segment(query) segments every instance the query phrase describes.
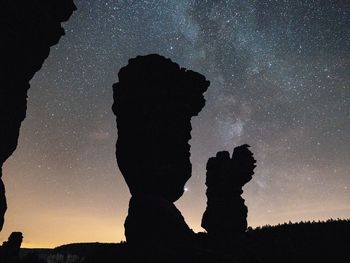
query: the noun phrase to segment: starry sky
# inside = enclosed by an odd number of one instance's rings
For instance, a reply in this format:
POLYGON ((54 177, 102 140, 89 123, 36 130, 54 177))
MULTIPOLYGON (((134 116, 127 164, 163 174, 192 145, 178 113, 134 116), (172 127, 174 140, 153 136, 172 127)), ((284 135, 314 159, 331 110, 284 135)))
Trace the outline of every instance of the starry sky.
POLYGON ((12 231, 22 231, 24 235, 24 247, 50 247, 73 242, 118 242, 125 239, 123 226, 130 194, 115 160, 115 144, 117 137, 115 118, 112 112, 112 84, 118 81, 117 72, 126 65, 129 58, 150 53, 158 53, 170 58, 182 66, 205 75, 211 84, 205 95, 207 102, 199 116, 192 119, 191 159, 193 166, 192 176, 186 185, 186 192, 176 204, 194 231, 203 231, 200 226, 201 217, 205 209, 205 167, 207 159, 223 149, 232 152, 234 146, 249 143, 258 162, 253 180, 244 187, 244 198, 249 209, 248 224, 254 227, 267 224, 350 217, 350 4, 348 0, 327 1, 307 0, 213 1, 199 0, 75 0, 78 9, 64 26, 67 33, 52 50, 43 67, 32 80, 29 93, 27 117, 22 125, 18 148, 4 166, 3 176, 7 191, 8 205, 4 229, 0 235, 0 241, 5 240, 12 231))

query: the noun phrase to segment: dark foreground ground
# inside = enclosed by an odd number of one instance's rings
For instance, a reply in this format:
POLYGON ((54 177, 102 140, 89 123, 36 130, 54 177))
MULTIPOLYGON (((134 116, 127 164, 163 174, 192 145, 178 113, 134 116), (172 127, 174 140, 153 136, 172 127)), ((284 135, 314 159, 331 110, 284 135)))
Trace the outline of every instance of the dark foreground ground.
POLYGON ((142 255, 136 255, 130 251, 127 243, 112 244, 94 243, 81 243, 64 245, 53 249, 21 249, 21 262, 75 263, 104 262, 118 262, 122 263, 127 262, 263 262, 261 263, 315 262, 350 263, 350 220, 330 220, 326 222, 306 222, 291 224, 291 223, 274 226, 266 226, 261 228, 249 229, 245 238, 233 243, 227 248, 222 248, 217 246, 210 241, 205 233, 201 233, 197 234, 197 242, 195 251, 178 250, 168 251, 159 258, 158 251, 151 251, 147 252, 142 255))

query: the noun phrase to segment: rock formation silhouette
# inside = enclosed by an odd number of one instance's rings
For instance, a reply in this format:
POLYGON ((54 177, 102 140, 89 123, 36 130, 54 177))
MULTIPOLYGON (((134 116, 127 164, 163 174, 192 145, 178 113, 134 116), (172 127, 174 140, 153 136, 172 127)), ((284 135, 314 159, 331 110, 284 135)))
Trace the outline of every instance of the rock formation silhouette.
POLYGON ((64 31, 60 24, 68 19, 76 8, 72 0, 19 0, 15 1, 11 0, 0 0, 0 22, 1 26, 0 43, 0 51, 1 55, 0 68, 0 81, 1 85, 0 90, 0 148, 0 232, 4 222, 4 216, 6 209, 5 187, 1 179, 2 175, 2 166, 5 161, 13 152, 16 149, 21 123, 24 119, 26 114, 27 92, 30 87, 29 82, 37 71, 40 69, 44 61, 49 55, 50 47, 58 43, 60 37, 64 35, 64 31))
POLYGON ((231 159, 229 152, 226 151, 218 152, 216 156, 209 159, 207 163, 207 174, 206 181, 207 189, 206 193, 207 197, 207 207, 202 218, 202 227, 207 230, 209 237, 215 240, 219 240, 224 243, 229 243, 230 239, 245 232, 247 228, 247 216, 248 210, 244 203, 244 199, 240 196, 243 192, 242 187, 251 180, 253 175, 256 161, 253 157, 252 152, 248 149, 249 145, 245 144, 235 148, 231 159))
POLYGON ((22 244, 23 236, 21 232, 12 232, 9 237, 7 241, 3 242, 2 246, 0 248, 0 257, 1 261, 0 262, 6 262, 10 263, 19 261, 19 255, 21 244, 22 244))
POLYGON ((191 175, 190 150, 189 141, 191 137, 191 117, 197 115, 205 104, 203 94, 207 89, 210 83, 201 74, 179 67, 179 65, 164 57, 156 54, 151 54, 130 59, 128 65, 121 69, 119 73, 119 82, 113 85, 114 97, 113 111, 116 115, 118 132, 118 138, 116 146, 116 155, 119 168, 123 175, 132 195, 129 205, 128 215, 125 222, 125 234, 128 244, 139 248, 145 246, 154 248, 165 247, 175 247, 190 241, 193 235, 192 231, 187 225, 180 212, 173 203, 181 197, 184 191, 184 185, 191 175))

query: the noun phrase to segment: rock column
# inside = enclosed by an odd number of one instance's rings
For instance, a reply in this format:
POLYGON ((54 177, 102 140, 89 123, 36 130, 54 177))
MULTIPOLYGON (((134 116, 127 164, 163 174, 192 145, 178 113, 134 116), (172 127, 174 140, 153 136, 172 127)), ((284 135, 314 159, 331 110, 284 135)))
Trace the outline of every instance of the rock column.
POLYGON ((207 197, 207 207, 202 218, 202 227, 207 230, 209 237, 215 240, 219 240, 225 243, 239 235, 243 234, 246 230, 247 226, 247 218, 248 210, 244 203, 244 199, 240 196, 243 192, 242 187, 251 180, 253 175, 256 161, 248 148, 247 144, 234 148, 234 150, 231 158, 228 151, 218 152, 216 156, 209 159, 207 165, 207 176, 206 181, 207 189, 206 193, 207 197))
POLYGON ((209 81, 203 76, 198 73, 182 68, 177 64, 159 55, 151 54, 130 59, 128 65, 121 69, 119 73, 119 82, 113 85, 114 97, 113 110, 117 118, 118 137, 116 147, 116 155, 119 168, 130 190, 132 196, 129 205, 128 215, 125 222, 125 235, 129 245, 138 248, 156 249, 180 246, 192 241, 193 233, 186 223, 180 212, 173 203, 181 197, 184 192, 184 185, 191 175, 190 150, 189 141, 191 137, 191 118, 199 113, 205 103, 203 95, 209 85, 209 81))

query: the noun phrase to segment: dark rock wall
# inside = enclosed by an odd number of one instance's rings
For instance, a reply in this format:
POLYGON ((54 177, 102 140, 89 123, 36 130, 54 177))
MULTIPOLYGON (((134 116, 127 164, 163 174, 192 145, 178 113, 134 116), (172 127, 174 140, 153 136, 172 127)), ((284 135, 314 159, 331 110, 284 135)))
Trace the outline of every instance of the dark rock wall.
POLYGON ((223 242, 228 242, 227 238, 232 238, 245 232, 247 227, 247 216, 248 210, 244 203, 244 199, 240 196, 243 192, 242 187, 251 180, 253 175, 256 161, 253 157, 252 153, 248 148, 247 144, 234 148, 234 150, 231 158, 228 151, 218 152, 216 156, 209 159, 207 163, 207 176, 206 181, 207 189, 206 193, 207 197, 207 207, 202 219, 202 227, 207 230, 210 237, 223 242))
POLYGON ((40 69, 44 61, 49 55, 50 47, 58 43, 60 37, 64 35, 64 30, 61 26, 61 23, 67 20, 76 8, 72 0, 0 0, 0 26, 1 30, 0 37, 0 130, 0 220, 0 231, 4 222, 4 216, 6 209, 5 189, 1 179, 2 173, 2 166, 5 161, 13 152, 16 148, 21 124, 26 115, 27 96, 27 92, 30 87, 29 82, 37 71, 40 69))
POLYGON ((129 205, 129 213, 125 223, 125 230, 126 238, 129 244, 151 244, 170 243, 176 240, 186 240, 185 236, 189 237, 192 233, 185 222, 182 216, 173 203, 181 197, 184 191, 184 185, 191 175, 190 150, 189 141, 191 137, 191 118, 199 113, 205 103, 203 93, 207 90, 209 83, 204 76, 192 71, 181 68, 174 62, 159 55, 151 54, 130 59, 128 65, 119 71, 119 82, 113 85, 114 97, 113 110, 117 118, 118 138, 116 148, 116 155, 119 168, 124 177, 132 195, 129 205))

